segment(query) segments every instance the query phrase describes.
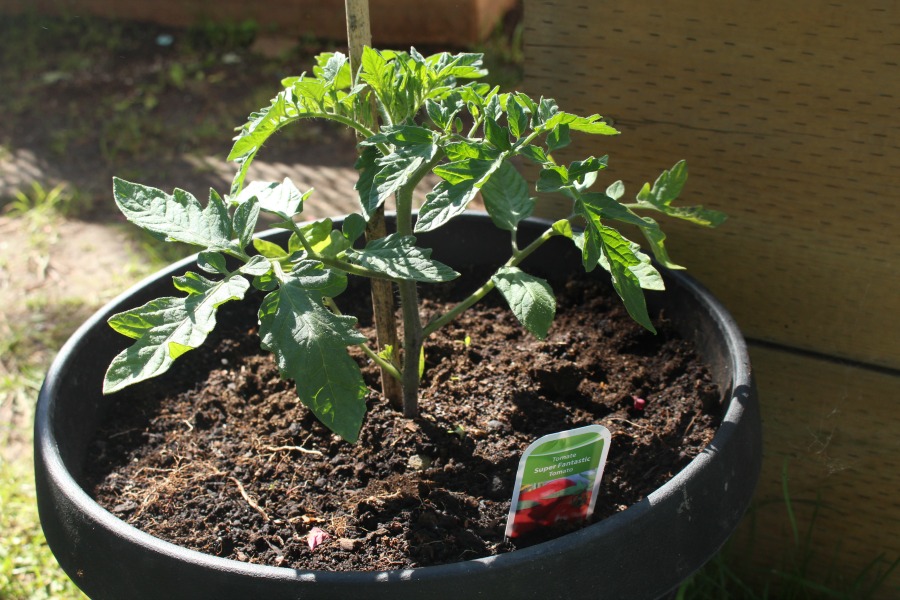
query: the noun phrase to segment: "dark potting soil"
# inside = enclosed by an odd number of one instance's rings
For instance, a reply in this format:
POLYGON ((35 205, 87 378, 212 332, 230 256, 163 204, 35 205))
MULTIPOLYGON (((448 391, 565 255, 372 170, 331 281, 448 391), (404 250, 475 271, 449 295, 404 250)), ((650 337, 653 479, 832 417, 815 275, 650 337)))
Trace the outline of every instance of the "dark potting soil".
MULTIPOLYGON (((499 554, 566 533, 572 526, 525 539, 503 540, 518 461, 524 449, 539 436, 596 422, 612 432, 611 448, 592 523, 634 504, 672 477, 708 445, 719 422, 720 393, 690 347, 660 315, 656 337, 634 323, 605 285, 582 282, 555 285, 559 301, 557 317, 546 341, 528 335, 495 293, 427 341, 420 418, 406 420, 382 399, 377 372, 361 353, 356 353, 370 388, 367 417, 357 445, 345 443, 319 423, 296 398, 292 384, 281 380, 272 356, 259 350, 253 302, 222 306, 217 330, 201 350, 189 353, 167 375, 117 395, 94 440, 85 470, 85 486, 99 503, 121 519, 159 538, 213 555, 255 563, 314 570, 385 570, 432 565, 499 554), (316 526, 329 536, 311 551, 307 535, 316 526), (644 410, 635 409, 635 397, 647 401, 644 410)), ((425 318, 442 308, 436 301, 424 300, 425 318)), ((360 328, 374 336, 363 315, 360 328)))

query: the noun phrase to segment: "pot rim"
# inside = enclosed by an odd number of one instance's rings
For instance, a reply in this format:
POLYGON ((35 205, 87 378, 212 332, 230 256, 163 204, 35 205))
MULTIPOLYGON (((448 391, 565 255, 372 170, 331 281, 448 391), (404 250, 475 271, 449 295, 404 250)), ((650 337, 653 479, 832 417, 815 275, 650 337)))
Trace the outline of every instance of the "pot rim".
MULTIPOLYGON (((159 280, 160 276, 181 270, 196 262, 196 254, 173 263, 138 282, 100 308, 72 334, 52 362, 40 391, 35 418, 35 437, 36 455, 41 456, 47 477, 66 493, 76 509, 81 511, 100 527, 141 547, 194 565, 223 570, 254 578, 361 583, 411 579, 420 580, 460 575, 472 562, 493 570, 516 568, 542 555, 571 551, 588 542, 639 522, 656 504, 673 495, 687 494, 685 484, 715 456, 718 447, 727 445, 736 428, 724 425, 739 423, 747 409, 734 392, 742 386, 754 387, 746 343, 734 319, 723 306, 702 284, 683 272, 667 271, 669 275, 688 291, 711 314, 727 345, 731 383, 729 405, 713 438, 703 451, 667 482, 640 501, 613 515, 577 531, 522 549, 497 555, 438 565, 386 571, 352 571, 340 572, 309 570, 253 564, 211 555, 183 547, 150 535, 121 520, 95 502, 75 480, 65 465, 55 440, 52 421, 53 408, 59 394, 57 373, 79 347, 86 332, 98 326, 104 326, 108 315, 136 292, 159 280)), ((486 212, 467 211, 459 220, 469 214, 477 218, 489 217, 486 212)), ((529 222, 549 226, 553 221, 531 218, 529 222)), ((256 235, 266 236, 285 230, 271 229, 256 235)), ((344 217, 329 217, 338 222, 344 217)))

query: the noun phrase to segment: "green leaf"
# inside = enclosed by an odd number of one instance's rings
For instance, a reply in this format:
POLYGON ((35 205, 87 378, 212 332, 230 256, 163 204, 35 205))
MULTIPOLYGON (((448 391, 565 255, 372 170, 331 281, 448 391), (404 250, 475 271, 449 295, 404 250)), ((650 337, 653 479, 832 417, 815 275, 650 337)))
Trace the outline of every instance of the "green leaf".
POLYGON ((465 211, 468 204, 478 192, 474 180, 468 180, 454 186, 445 181, 440 181, 431 192, 426 195, 426 200, 419 211, 415 226, 415 232, 420 233, 434 230, 465 211))
POLYGON ((578 131, 590 134, 611 135, 617 135, 619 132, 614 128, 603 121, 599 115, 593 115, 589 117, 583 117, 560 111, 554 113, 544 124, 545 128, 550 129, 562 125, 567 125, 572 130, 578 131))
MULTIPOLYGON (((454 217, 464 212, 468 204, 492 175, 503 163, 506 154, 500 154, 490 160, 475 158, 465 158, 448 163, 434 169, 434 172, 443 178, 426 197, 426 201, 420 209, 415 227, 416 232, 430 231, 439 227, 454 217)), ((454 152, 479 153, 484 149, 474 144, 459 144, 454 147, 454 152)), ((489 151, 483 154, 489 156, 489 151)))
POLYGON ((529 145, 517 148, 517 153, 521 154, 533 162, 542 165, 546 165, 552 162, 540 146, 529 145))
POLYGON ((490 176, 486 183, 482 186, 481 191, 485 206, 493 222, 498 228, 513 232, 516 231, 518 223, 532 214, 535 204, 534 198, 530 197, 528 183, 517 170, 509 162, 504 162, 500 168, 490 176))
POLYGON ((645 299, 639 278, 630 268, 636 267, 644 268, 641 259, 634 253, 633 244, 614 229, 600 224, 598 220, 591 220, 591 225, 585 232, 585 245, 599 248, 601 254, 598 258, 598 263, 604 258, 609 268, 614 288, 622 300, 628 312, 634 320, 651 332, 656 333, 648 313, 645 299))
POLYGON ((196 245, 214 251, 241 252, 231 239, 231 227, 227 209, 213 191, 209 203, 204 209, 195 197, 187 192, 177 188, 171 196, 158 189, 114 178, 113 192, 116 203, 127 219, 160 239, 196 245))
POLYGON ((292 94, 290 90, 284 90, 275 97, 270 106, 250 115, 248 123, 243 126, 227 158, 238 163, 238 171, 233 179, 230 192, 233 196, 242 189, 248 169, 256 154, 268 138, 284 125, 302 116, 294 110, 292 115, 288 115, 289 108, 287 98, 292 94))
POLYGON ((227 274, 228 272, 225 257, 221 254, 217 252, 207 252, 205 251, 198 254, 197 264, 200 269, 208 273, 217 274, 227 274))
POLYGON ((339 89, 350 86, 349 61, 345 55, 339 52, 335 52, 328 60, 322 71, 322 78, 326 86, 332 86, 339 89))
POLYGON ((536 186, 537 192, 553 192, 558 191, 565 187, 569 182, 568 170, 565 166, 559 165, 551 165, 541 170, 536 186))
MULTIPOLYGON (((320 255, 333 258, 346 249, 350 247, 350 243, 345 236, 335 230, 331 219, 328 218, 303 224, 299 228, 304 238, 314 252, 320 255)), ((297 237, 296 233, 291 236, 289 243, 289 249, 291 253, 305 250, 297 237)))
POLYGON ((345 217, 342 226, 342 232, 345 238, 352 244, 365 233, 367 225, 365 218, 363 216, 356 213, 351 213, 345 217))
POLYGON ((263 348, 273 353, 282 376, 295 380, 297 395, 321 422, 344 439, 352 443, 357 441, 366 409, 365 400, 367 389, 357 364, 346 352, 346 346, 364 343, 367 339, 355 329, 356 319, 352 317, 335 315, 323 307, 321 291, 307 289, 303 277, 290 274, 279 289, 268 294, 264 299, 259 312, 260 332, 263 348))
POLYGON ((645 217, 644 220, 647 225, 642 227, 641 230, 648 242, 655 258, 663 265, 670 269, 677 270, 685 269, 684 267, 673 262, 669 256, 664 244, 666 236, 657 223, 649 217, 645 217))
POLYGON ((433 132, 427 128, 415 125, 400 125, 396 126, 383 127, 380 132, 359 143, 363 146, 369 146, 381 144, 389 144, 397 146, 431 146, 435 141, 433 132))
POLYGON ((529 120, 528 116, 525 112, 521 104, 511 97, 507 104, 507 119, 510 132, 515 139, 518 139, 524 135, 528 128, 529 120))
POLYGON ((511 132, 506 128, 501 126, 492 117, 488 116, 484 120, 484 131, 486 140, 493 146, 499 150, 504 151, 509 150, 511 147, 509 136, 511 132))
POLYGON ((546 140, 548 153, 552 153, 559 149, 563 148, 569 145, 571 142, 569 131, 569 126, 565 124, 561 124, 549 131, 546 140))
POLYGON ((308 290, 317 292, 323 296, 333 298, 339 296, 347 288, 347 275, 343 271, 327 267, 319 261, 307 259, 302 259, 295 264, 289 275, 290 280, 308 290))
POLYGON ((264 275, 270 271, 272 267, 271 262, 263 256, 258 255, 252 257, 247 263, 241 266, 238 270, 241 273, 253 277, 259 277, 264 275))
POLYGON ((250 244, 256 227, 260 210, 260 205, 258 199, 251 198, 251 199, 239 205, 232 218, 232 226, 233 234, 238 240, 240 247, 244 248, 250 244))
POLYGON ((527 330, 539 339, 545 339, 555 316, 556 306, 555 297, 551 288, 545 280, 529 275, 516 267, 501 267, 492 278, 497 288, 504 297, 515 315, 527 330))
POLYGON ((646 182, 637 196, 638 203, 641 207, 660 211, 669 216, 685 220, 707 227, 716 227, 724 222, 728 218, 725 213, 700 206, 684 207, 677 207, 670 205, 680 195, 688 176, 687 163, 683 160, 675 164, 672 169, 663 171, 652 187, 646 182))
POLYGON ((269 259, 276 260, 285 258, 289 255, 283 248, 274 243, 259 238, 255 238, 252 243, 257 252, 264 257, 269 259))
POLYGON ((456 278, 460 274, 444 264, 431 259, 431 249, 424 249, 415 246, 415 237, 392 234, 369 242, 363 250, 350 249, 346 253, 347 260, 395 279, 410 280, 430 283, 445 282, 456 278))
POLYGON ((574 239, 574 233, 572 228, 571 223, 568 219, 560 219, 552 224, 551 228, 554 233, 558 234, 570 239, 574 239))
POLYGON ((117 355, 110 364, 104 380, 103 391, 108 394, 133 384, 159 375, 167 371, 179 356, 203 343, 216 324, 216 310, 222 303, 243 298, 250 284, 241 275, 234 275, 215 283, 193 273, 189 273, 176 280, 176 286, 190 294, 185 298, 165 297, 154 300, 140 307, 114 315, 108 321, 112 328, 122 334, 137 340, 134 344, 117 355))
POLYGON ((373 211, 368 210, 369 199, 372 194, 372 189, 375 176, 380 169, 377 163, 380 154, 375 146, 360 146, 360 153, 353 167, 359 172, 358 179, 353 188, 358 191, 358 196, 362 210, 366 215, 373 211))
POLYGON ((597 158, 592 156, 582 161, 576 161, 570 164, 568 168, 568 177, 569 181, 574 181, 582 179, 586 175, 600 171, 607 168, 608 160, 608 156, 597 158))
POLYGON ((376 165, 379 169, 373 179, 368 198, 362 199, 364 216, 368 219, 381 204, 403 186, 407 184, 420 168, 434 157, 439 147, 430 142, 426 144, 417 144, 399 147, 396 151, 389 155, 376 160, 376 165))
POLYGON ((240 206, 255 197, 259 204, 259 210, 275 215, 284 222, 292 221, 294 217, 302 212, 305 199, 311 194, 312 190, 302 194, 289 178, 285 178, 282 182, 250 182, 232 201, 240 206))
POLYGON ((426 102, 426 111, 433 123, 441 130, 447 132, 453 124, 455 118, 464 106, 461 95, 457 92, 452 92, 439 100, 429 99, 426 102))

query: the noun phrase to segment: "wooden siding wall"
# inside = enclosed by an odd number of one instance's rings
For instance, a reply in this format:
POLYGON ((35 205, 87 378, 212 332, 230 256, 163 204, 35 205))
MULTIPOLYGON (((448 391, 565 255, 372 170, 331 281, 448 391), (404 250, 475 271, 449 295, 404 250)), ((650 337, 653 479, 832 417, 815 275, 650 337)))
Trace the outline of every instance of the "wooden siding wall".
MULTIPOLYGON (((526 91, 555 98, 566 111, 608 116, 623 133, 615 138, 577 138, 556 160, 610 154, 609 182, 622 178, 630 195, 680 158, 687 159, 691 173, 683 200, 725 210, 731 217, 719 230, 705 230, 672 222, 664 223, 670 254, 723 300, 742 327, 750 343, 764 413, 765 459, 754 526, 756 564, 773 564, 792 543, 782 492, 782 466, 787 465, 790 489, 802 531, 812 517, 810 507, 819 502, 814 540, 819 551, 812 567, 852 576, 880 554, 893 561, 900 555, 900 204, 900 10, 894 1, 775 1, 525 0, 526 91), (839 545, 837 568, 831 562, 839 545)), ((884 598, 900 598, 900 572, 892 574, 884 598)), ((565 208, 546 205, 544 215, 557 216, 565 208)))

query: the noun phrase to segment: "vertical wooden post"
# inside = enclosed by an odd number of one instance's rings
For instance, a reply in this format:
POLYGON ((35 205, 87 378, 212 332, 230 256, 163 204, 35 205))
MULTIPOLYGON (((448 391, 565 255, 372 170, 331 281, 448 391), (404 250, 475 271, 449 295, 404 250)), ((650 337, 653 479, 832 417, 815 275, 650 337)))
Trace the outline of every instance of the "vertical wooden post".
MULTIPOLYGON (((376 329, 378 350, 382 350, 389 345, 393 350, 392 362, 398 366, 399 347, 396 322, 393 284, 389 281, 371 280, 371 292, 376 329)), ((360 67, 363 48, 367 45, 371 45, 371 35, 368 0, 345 0, 347 31, 351 71, 355 74, 360 67)), ((382 369, 381 377, 383 394, 397 411, 402 409, 402 390, 399 382, 382 369)), ((383 205, 375 211, 367 226, 366 233, 367 240, 382 238, 386 233, 383 205)), ((373 104, 372 123, 377 122, 373 104)))

